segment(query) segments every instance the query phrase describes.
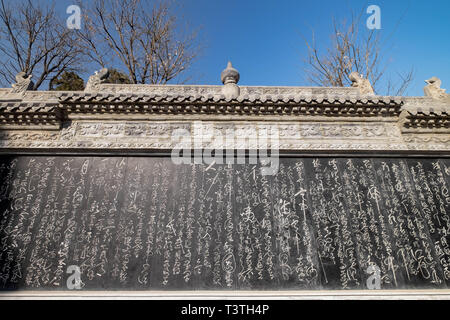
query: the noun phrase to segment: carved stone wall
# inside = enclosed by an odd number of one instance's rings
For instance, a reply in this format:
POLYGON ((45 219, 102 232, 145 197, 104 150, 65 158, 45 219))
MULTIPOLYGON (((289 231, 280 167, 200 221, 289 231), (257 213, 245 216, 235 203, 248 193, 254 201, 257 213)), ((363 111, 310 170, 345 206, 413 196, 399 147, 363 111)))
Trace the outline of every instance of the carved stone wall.
MULTIPOLYGON (((172 136, 181 130, 189 132, 192 140, 198 139, 194 127, 199 126, 205 136, 226 136, 228 130, 232 129, 236 138, 221 147, 233 148, 253 148, 267 132, 276 132, 278 136, 278 149, 294 151, 332 150, 365 151, 436 151, 445 153, 450 150, 450 120, 447 103, 429 98, 405 97, 361 96, 356 88, 244 87, 240 87, 240 96, 232 99, 226 98, 221 92, 221 86, 186 86, 122 85, 100 84, 101 92, 37 92, 27 91, 19 96, 7 90, 0 91, 0 148, 7 151, 30 148, 37 149, 108 149, 165 150, 174 148, 178 143, 172 136)), ((221 148, 220 141, 211 142, 203 136, 199 146, 221 148)))
MULTIPOLYGON (((224 284, 231 289, 365 289, 366 269, 374 263, 381 268, 383 289, 443 289, 449 286, 449 180, 450 132, 449 103, 428 98, 360 95, 357 88, 240 87, 238 97, 224 96, 221 86, 166 86, 98 84, 99 92, 25 92, 18 94, 0 88, 0 175, 4 181, 0 188, 0 222, 3 249, 0 253, 0 280, 5 288, 62 288, 65 263, 80 264, 87 289, 177 289, 214 290, 224 284), (259 149, 264 148, 288 153, 280 158, 279 175, 258 175, 254 163, 241 165, 199 163, 179 165, 166 156, 175 149, 259 149), (214 262, 215 275, 200 286, 194 273, 202 269, 203 261, 206 268, 214 262), (202 233, 220 229, 215 243, 202 233), (183 279, 178 268, 182 256, 185 262, 183 279), (151 255, 153 234, 158 251, 151 255), (261 247, 261 236, 267 239, 267 246, 261 247), (148 281, 150 270, 159 272, 148 281), (201 259, 191 259, 190 249, 201 259), (313 236, 319 240, 311 246, 313 236), (154 256, 153 265, 146 261, 154 256), (136 249, 130 248, 132 238, 136 249), (143 229, 144 222, 152 227, 143 229)), ((207 279, 200 272, 197 279, 207 279)))

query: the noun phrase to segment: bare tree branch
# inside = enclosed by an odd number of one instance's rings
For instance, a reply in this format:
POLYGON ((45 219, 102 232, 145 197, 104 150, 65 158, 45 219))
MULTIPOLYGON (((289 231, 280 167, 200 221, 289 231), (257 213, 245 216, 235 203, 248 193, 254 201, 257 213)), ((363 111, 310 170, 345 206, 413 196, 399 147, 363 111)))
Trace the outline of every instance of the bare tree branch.
POLYGON ((196 43, 196 33, 193 32, 183 37, 177 28, 175 16, 171 13, 168 1, 153 2, 146 0, 93 0, 91 4, 84 7, 85 19, 85 28, 79 32, 80 42, 89 59, 104 67, 113 65, 125 70, 133 83, 163 84, 175 79, 179 79, 186 69, 190 67, 198 55, 199 47, 196 43), (108 57, 104 53, 115 53, 108 57))
POLYGON ((404 74, 396 73, 400 79, 397 84, 390 80, 384 81, 387 77, 387 70, 389 66, 388 59, 382 57, 387 55, 381 42, 380 33, 375 30, 367 30, 362 19, 364 11, 362 11, 356 16, 352 11, 349 23, 345 21, 338 23, 333 18, 331 41, 331 46, 324 51, 320 49, 316 42, 314 31, 312 32, 311 41, 302 35, 308 51, 308 55, 306 60, 307 66, 304 71, 306 75, 307 80, 317 85, 342 87, 351 85, 350 74, 355 71, 362 75, 370 81, 375 92, 403 94, 407 89, 413 78, 413 69, 404 74), (383 88, 383 83, 387 84, 383 88))
POLYGON ((9 86, 14 80, 17 73, 22 71, 28 74, 34 74, 34 90, 38 89, 45 82, 57 77, 65 71, 77 70, 80 62, 80 51, 76 46, 75 35, 56 15, 53 3, 44 7, 41 2, 32 0, 20 1, 7 5, 4 0, 0 0, 0 63, 4 66, 0 70, 0 81, 9 86))

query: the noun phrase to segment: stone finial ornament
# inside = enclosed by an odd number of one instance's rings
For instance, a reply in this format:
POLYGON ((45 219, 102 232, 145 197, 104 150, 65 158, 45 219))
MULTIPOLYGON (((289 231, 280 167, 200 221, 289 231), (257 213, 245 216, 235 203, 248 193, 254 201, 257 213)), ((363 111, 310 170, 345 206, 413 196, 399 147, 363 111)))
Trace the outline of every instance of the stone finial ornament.
POLYGON ((240 77, 239 72, 234 68, 232 66, 231 62, 228 62, 227 67, 227 68, 222 71, 221 76, 221 80, 224 85, 223 89, 222 87, 222 92, 224 96, 228 99, 236 99, 240 94, 240 88, 236 85, 239 81, 240 77))
POLYGON ((28 90, 32 90, 34 85, 34 84, 31 79, 33 75, 28 75, 24 72, 19 72, 16 76, 16 83, 12 84, 12 88, 11 92, 14 93, 23 93, 28 90))
POLYGON ((355 87, 359 89, 361 95, 374 95, 374 93, 373 89, 369 80, 364 78, 364 77, 357 72, 352 72, 349 77, 352 82, 352 87, 355 87))
POLYGON ((239 72, 234 68, 232 67, 232 63, 230 62, 228 62, 226 69, 223 70, 221 74, 221 80, 223 84, 231 83, 235 83, 236 84, 239 82, 240 76, 239 72))
POLYGON ((441 80, 437 77, 433 77, 424 81, 428 84, 424 87, 424 90, 425 96, 430 97, 437 100, 448 99, 450 98, 450 95, 445 93, 445 89, 440 88, 441 84, 441 80))
POLYGON ((89 78, 85 88, 85 91, 95 91, 99 89, 99 85, 104 82, 105 82, 109 74, 109 70, 106 68, 102 68, 101 70, 97 71, 92 75, 89 78))

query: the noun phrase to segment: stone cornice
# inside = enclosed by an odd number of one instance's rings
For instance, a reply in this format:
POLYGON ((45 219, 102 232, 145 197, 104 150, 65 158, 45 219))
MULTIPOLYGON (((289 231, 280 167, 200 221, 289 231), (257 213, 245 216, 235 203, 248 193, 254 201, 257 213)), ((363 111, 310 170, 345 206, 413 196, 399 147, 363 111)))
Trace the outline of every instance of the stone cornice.
MULTIPOLYGON (((287 87, 242 87, 240 95, 236 98, 232 99, 221 94, 220 86, 160 86, 138 85, 103 85, 101 92, 92 93, 86 92, 39 92, 27 91, 20 95, 12 94, 7 91, 0 92, 0 112, 5 118, 2 123, 2 127, 19 124, 14 122, 17 117, 11 117, 17 110, 12 103, 34 106, 50 105, 59 109, 58 120, 62 122, 83 115, 83 118, 91 117, 96 120, 99 115, 106 116, 146 114, 151 115, 198 115, 273 116, 349 117, 397 117, 401 111, 401 107, 404 103, 401 97, 363 96, 358 95, 354 88, 317 88, 287 87)), ((42 108, 34 108, 37 116, 33 116, 33 107, 26 112, 34 119, 33 126, 40 119, 48 122, 40 116, 42 108)))
POLYGON ((403 132, 428 133, 450 133, 450 104, 429 98, 423 98, 419 99, 415 98, 411 98, 406 100, 405 106, 402 106, 402 111, 399 118, 399 122, 403 132))
POLYGON ((0 105, 0 129, 21 129, 25 128, 30 129, 59 129, 63 119, 63 112, 60 106, 56 103, 34 102, 2 102, 0 105))

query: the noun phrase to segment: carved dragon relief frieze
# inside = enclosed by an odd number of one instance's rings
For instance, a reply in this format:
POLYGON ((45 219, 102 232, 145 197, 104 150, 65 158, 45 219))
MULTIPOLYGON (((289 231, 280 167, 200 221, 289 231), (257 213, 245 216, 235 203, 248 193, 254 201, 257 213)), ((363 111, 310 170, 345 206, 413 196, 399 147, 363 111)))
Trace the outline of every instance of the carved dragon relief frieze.
MULTIPOLYGON (((276 127, 281 137, 288 137, 292 139, 305 138, 312 138, 316 139, 321 137, 363 139, 370 138, 375 138, 382 139, 395 137, 400 139, 401 135, 397 126, 392 123, 387 124, 373 123, 368 123, 363 125, 349 123, 345 124, 339 123, 282 123, 284 124, 263 122, 249 123, 225 123, 205 122, 194 122, 200 126, 202 133, 207 134, 212 134, 218 131, 222 134, 226 134, 226 130, 233 130, 237 136, 252 136, 263 130, 269 130, 276 127)), ((109 138, 131 138, 170 137, 175 129, 182 129, 191 130, 193 124, 189 123, 153 122, 149 123, 143 122, 75 122, 71 125, 75 128, 75 135, 79 137, 90 138, 106 137, 109 138)), ((69 129, 63 129, 63 134, 69 129)))
POLYGON ((258 146, 258 140, 262 136, 267 136, 267 132, 276 132, 278 138, 277 143, 280 149, 285 150, 424 150, 435 150, 450 151, 450 135, 441 135, 437 138, 433 135, 402 135, 400 128, 394 123, 298 123, 294 122, 281 124, 274 122, 234 123, 212 122, 118 122, 73 121, 64 125, 60 131, 20 130, 10 130, 0 131, 0 148, 73 149, 153 149, 171 149, 177 147, 178 140, 173 138, 176 132, 188 132, 192 139, 192 147, 194 147, 194 140, 202 137, 201 142, 203 148, 217 148, 222 144, 223 140, 216 140, 218 136, 227 137, 230 128, 234 135, 228 147, 237 148, 250 148, 258 146))

